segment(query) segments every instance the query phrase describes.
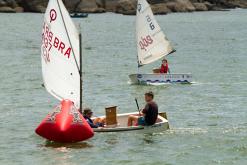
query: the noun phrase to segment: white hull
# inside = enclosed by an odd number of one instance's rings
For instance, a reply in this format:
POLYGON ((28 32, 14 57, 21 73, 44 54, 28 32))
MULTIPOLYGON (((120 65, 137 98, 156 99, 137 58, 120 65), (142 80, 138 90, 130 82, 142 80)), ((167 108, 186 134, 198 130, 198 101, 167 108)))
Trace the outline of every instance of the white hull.
POLYGON ((148 74, 133 74, 129 75, 130 81, 131 79, 131 84, 155 84, 178 83, 191 83, 192 81, 192 74, 188 73, 184 74, 165 74, 152 73, 148 74))
MULTIPOLYGON (((166 130, 169 129, 169 125, 168 120, 159 115, 155 125, 149 126, 132 126, 128 127, 127 124, 129 114, 130 115, 138 115, 137 111, 132 113, 128 113, 122 114, 117 115, 117 122, 118 122, 117 126, 107 126, 103 128, 94 128, 94 132, 117 132, 134 131, 140 131, 144 133, 150 133, 161 132, 166 130)), ((102 117, 104 117, 103 115, 102 117)))

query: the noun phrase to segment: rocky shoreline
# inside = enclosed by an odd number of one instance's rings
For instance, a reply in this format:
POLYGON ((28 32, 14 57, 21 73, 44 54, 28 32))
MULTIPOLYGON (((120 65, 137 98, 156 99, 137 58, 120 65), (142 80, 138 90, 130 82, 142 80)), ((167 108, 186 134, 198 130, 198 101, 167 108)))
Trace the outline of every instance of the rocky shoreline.
MULTIPOLYGON (((173 12, 184 12, 205 11, 214 11, 230 9, 237 8, 247 8, 247 0, 148 0, 155 14, 165 14, 173 12)), ((135 15, 136 5, 136 0, 63 0, 67 8, 71 12, 75 12, 98 13, 111 12, 118 13, 128 15, 135 15)), ((48 0, 0 0, 0 12, 9 13, 32 12, 41 13, 45 12, 48 0)))

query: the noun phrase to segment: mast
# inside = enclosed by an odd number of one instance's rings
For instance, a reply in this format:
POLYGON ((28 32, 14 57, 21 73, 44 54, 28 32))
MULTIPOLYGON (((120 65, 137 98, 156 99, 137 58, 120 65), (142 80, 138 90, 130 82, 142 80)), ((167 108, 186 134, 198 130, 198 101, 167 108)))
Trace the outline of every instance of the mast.
POLYGON ((80 110, 82 113, 82 103, 83 91, 82 86, 83 88, 82 72, 82 45, 81 47, 82 41, 82 36, 80 31, 79 36, 79 45, 80 59, 80 68, 79 72, 80 76, 80 110))

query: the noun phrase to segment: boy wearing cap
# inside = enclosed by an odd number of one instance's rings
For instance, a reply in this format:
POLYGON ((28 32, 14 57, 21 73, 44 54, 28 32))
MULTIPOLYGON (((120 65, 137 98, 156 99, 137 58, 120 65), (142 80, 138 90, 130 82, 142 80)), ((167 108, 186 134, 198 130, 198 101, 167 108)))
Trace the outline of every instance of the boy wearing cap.
POLYGON ((94 121, 91 119, 93 114, 92 110, 89 108, 85 108, 83 112, 83 116, 88 123, 91 127, 92 128, 96 128, 105 126, 104 125, 104 119, 101 120, 100 118, 95 119, 95 121, 94 121))

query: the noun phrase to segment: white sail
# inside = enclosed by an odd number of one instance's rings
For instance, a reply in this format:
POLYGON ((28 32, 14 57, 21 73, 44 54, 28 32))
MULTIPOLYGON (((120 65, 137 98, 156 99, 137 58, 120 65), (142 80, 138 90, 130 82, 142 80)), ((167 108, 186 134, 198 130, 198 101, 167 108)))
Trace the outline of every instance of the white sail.
POLYGON ((79 63, 80 59, 79 40, 79 34, 62 1, 63 0, 50 0, 46 11, 44 20, 42 38, 41 52, 42 70, 43 78, 45 87, 48 92, 56 98, 60 100, 64 99, 68 99, 74 102, 77 108, 79 108, 80 96, 80 76, 79 71, 80 67, 79 63))
POLYGON ((145 65, 155 61, 167 55, 173 51, 173 49, 171 45, 162 31, 155 18, 149 5, 146 0, 138 0, 137 6, 136 27, 137 46, 138 52, 138 62, 139 66, 145 65))

